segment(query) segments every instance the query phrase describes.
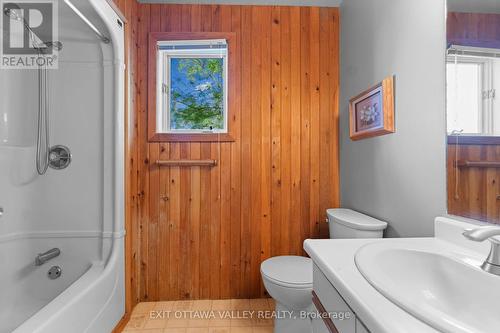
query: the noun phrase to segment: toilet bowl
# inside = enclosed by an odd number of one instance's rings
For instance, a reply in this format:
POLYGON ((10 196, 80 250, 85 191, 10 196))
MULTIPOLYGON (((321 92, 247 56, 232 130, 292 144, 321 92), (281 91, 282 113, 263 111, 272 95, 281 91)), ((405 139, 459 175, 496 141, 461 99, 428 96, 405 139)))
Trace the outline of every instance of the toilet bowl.
POLYGON ((311 327, 308 314, 312 309, 311 295, 312 289, 312 259, 298 256, 279 256, 265 260, 261 265, 261 273, 264 285, 268 293, 276 302, 276 309, 275 332, 302 333, 310 332, 311 327))
MULTIPOLYGON (((313 309, 311 294, 313 287, 312 259, 298 256, 277 256, 265 260, 261 265, 261 273, 264 285, 268 293, 276 302, 275 333, 312 333, 312 323, 308 315, 313 309)), ((327 210, 330 238, 334 239, 349 238, 383 238, 383 230, 387 227, 387 223, 349 209, 338 208, 327 210)))

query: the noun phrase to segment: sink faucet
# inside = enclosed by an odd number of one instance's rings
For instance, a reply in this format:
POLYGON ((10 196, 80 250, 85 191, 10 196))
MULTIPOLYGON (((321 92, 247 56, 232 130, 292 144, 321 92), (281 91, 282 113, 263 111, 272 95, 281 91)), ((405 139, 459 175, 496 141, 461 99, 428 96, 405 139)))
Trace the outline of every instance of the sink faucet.
POLYGON ((486 226, 473 229, 468 229, 463 232, 463 236, 470 240, 480 242, 489 239, 491 244, 491 248, 490 252, 488 256, 484 262, 481 267, 483 270, 492 274, 500 276, 500 240, 491 237, 500 235, 500 227, 492 226, 486 226))

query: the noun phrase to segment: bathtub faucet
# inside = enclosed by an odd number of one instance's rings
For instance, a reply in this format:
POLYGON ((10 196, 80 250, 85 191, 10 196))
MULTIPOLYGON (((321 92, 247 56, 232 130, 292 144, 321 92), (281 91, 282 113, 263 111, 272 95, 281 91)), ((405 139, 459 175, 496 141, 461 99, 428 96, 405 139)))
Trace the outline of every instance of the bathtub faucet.
POLYGON ((46 262, 60 255, 61 252, 59 248, 54 248, 44 253, 40 253, 36 256, 35 260, 35 264, 36 266, 40 266, 44 264, 46 262))

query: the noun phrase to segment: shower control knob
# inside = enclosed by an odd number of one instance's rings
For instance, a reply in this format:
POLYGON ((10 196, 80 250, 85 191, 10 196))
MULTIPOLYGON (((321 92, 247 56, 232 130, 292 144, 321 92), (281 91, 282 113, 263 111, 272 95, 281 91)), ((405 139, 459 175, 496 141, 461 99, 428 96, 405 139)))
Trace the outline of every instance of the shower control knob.
POLYGON ((2 217, 4 213, 4 211, 3 207, 0 207, 0 217, 2 217))
POLYGON ((71 162, 72 156, 70 151, 68 147, 61 145, 57 145, 52 147, 51 146, 49 153, 49 166, 54 169, 59 170, 64 169, 69 166, 71 162))

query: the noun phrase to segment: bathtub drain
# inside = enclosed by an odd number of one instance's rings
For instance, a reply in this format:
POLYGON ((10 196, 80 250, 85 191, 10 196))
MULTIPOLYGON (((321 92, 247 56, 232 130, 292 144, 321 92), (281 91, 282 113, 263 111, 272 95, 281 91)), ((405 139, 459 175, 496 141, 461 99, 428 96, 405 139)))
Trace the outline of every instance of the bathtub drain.
POLYGON ((47 276, 48 274, 49 279, 56 279, 60 277, 62 273, 62 269, 58 266, 52 266, 49 270, 47 276))

